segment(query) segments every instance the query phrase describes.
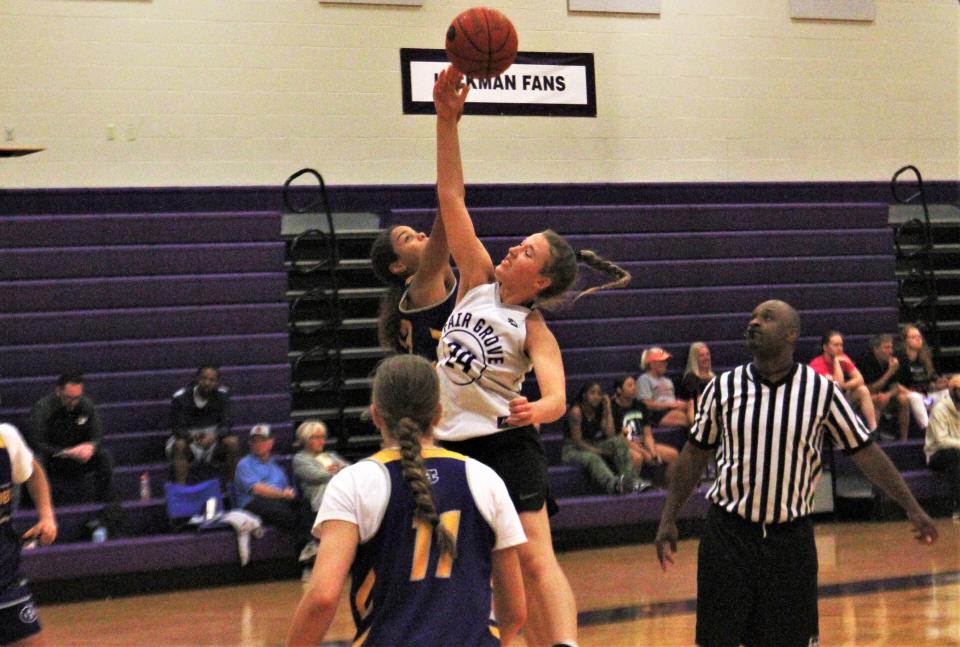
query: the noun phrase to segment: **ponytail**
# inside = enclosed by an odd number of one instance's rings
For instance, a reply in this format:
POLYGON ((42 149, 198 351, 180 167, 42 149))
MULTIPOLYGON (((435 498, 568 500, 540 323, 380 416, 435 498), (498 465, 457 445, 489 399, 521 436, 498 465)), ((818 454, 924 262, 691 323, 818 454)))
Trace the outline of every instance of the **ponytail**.
POLYGON ((550 247, 551 258, 542 271, 543 276, 551 279, 551 283, 537 296, 536 305, 552 309, 557 302, 571 304, 583 297, 600 290, 624 287, 630 282, 631 276, 629 272, 591 250, 574 251, 567 241, 553 230, 548 229, 542 232, 550 247), (601 285, 579 291, 567 302, 562 296, 576 282, 578 273, 577 264, 582 262, 592 269, 603 273, 613 279, 601 285))
POLYGON ((431 487, 427 477, 421 453, 420 437, 430 437, 433 422, 439 411, 439 382, 433 364, 416 355, 395 355, 382 361, 378 367, 374 378, 372 400, 384 422, 390 436, 396 439, 400 446, 402 473, 413 499, 413 515, 415 520, 427 524, 441 550, 452 558, 457 556, 456 538, 440 521, 431 487))
POLYGON ((397 225, 393 225, 379 233, 372 245, 370 256, 373 271, 377 278, 387 287, 387 292, 380 298, 378 317, 378 341, 381 347, 394 351, 399 350, 398 345, 400 330, 400 317, 399 308, 406 282, 406 277, 395 274, 390 269, 390 265, 398 260, 392 246, 392 233, 397 225))

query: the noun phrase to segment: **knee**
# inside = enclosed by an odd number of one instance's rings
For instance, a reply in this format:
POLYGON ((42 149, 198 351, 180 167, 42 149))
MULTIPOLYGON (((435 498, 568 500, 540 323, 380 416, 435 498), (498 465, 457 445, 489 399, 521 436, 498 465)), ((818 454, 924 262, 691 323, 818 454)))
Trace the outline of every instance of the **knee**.
POLYGON ((172 448, 172 454, 173 458, 187 458, 189 455, 189 444, 186 440, 178 439, 174 441, 172 448))
POLYGON ((239 443, 238 439, 234 436, 226 436, 219 441, 222 446, 227 453, 232 454, 239 454, 239 443))
POLYGON ((102 470, 112 471, 113 467, 113 460, 110 453, 99 446, 92 456, 91 461, 102 470))

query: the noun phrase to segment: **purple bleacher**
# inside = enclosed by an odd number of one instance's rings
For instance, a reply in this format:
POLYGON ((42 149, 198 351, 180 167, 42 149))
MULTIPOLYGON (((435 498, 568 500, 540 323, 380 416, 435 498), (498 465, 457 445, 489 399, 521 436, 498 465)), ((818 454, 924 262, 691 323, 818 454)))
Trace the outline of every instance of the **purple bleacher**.
POLYGON ((285 359, 288 348, 286 331, 266 334, 217 336, 185 338, 163 338, 23 346, 0 346, 0 363, 6 376, 23 377, 40 374, 57 374, 65 367, 81 367, 88 372, 129 371, 151 368, 195 367, 200 361, 224 364, 235 363, 241 359, 250 364, 274 363, 285 359))
MULTIPOLYGON (((163 429, 104 436, 104 445, 111 453, 117 466, 166 462, 164 451, 166 442, 170 435, 168 430, 163 429)), ((275 440, 274 449, 275 454, 284 454, 293 450, 294 430, 291 422, 271 422, 272 433, 275 440)), ((242 447, 246 447, 247 436, 251 425, 234 425, 230 431, 239 438, 242 447)))
POLYGON ((4 217, 0 222, 0 237, 5 247, 35 247, 58 246, 180 243, 187 241, 198 243, 233 241, 260 241, 275 242, 279 240, 279 212, 166 213, 130 214, 39 215, 4 217))
MULTIPOLYGON (((651 489, 638 494, 616 495, 582 495, 558 499, 559 512, 549 520, 553 530, 564 530, 627 525, 658 522, 666 499, 666 491, 659 489, 651 489)), ((701 486, 690 497, 681 510, 679 518, 699 518, 704 516, 710 504, 704 497, 708 488, 701 486)))
MULTIPOLYGON (((85 390, 97 403, 126 400, 170 399, 175 391, 191 383, 196 371, 195 367, 143 371, 92 373, 85 373, 85 390)), ((286 363, 221 366, 221 384, 228 388, 232 396, 268 393, 281 393, 288 390, 290 365, 286 363)), ((3 396, 3 404, 8 407, 30 407, 35 401, 51 392, 57 376, 49 375, 12 378, 0 378, 0 392, 3 396)))
MULTIPOLYGON (((591 374, 591 368, 603 366, 606 371, 635 375, 639 373, 639 361, 643 346, 633 345, 606 346, 593 348, 566 348, 562 346, 565 372, 591 374)), ((723 365, 733 366, 748 362, 750 357, 743 339, 732 340, 713 341, 709 343, 713 363, 718 366, 723 365)), ((796 360, 806 362, 813 356, 813 351, 819 339, 819 335, 800 337, 796 360), (809 356, 805 356, 804 348, 812 349, 809 356)), ((687 355, 689 342, 684 343, 666 343, 658 344, 679 359, 672 360, 678 364, 687 355)), ((864 344, 869 335, 845 335, 845 344, 852 347, 864 344)), ((658 341, 650 340, 650 346, 658 341)), ((746 329, 746 315, 743 322, 746 329)))
MULTIPOLYGON (((180 533, 113 539, 101 544, 84 543, 60 543, 27 551, 23 555, 23 570, 32 582, 41 582, 106 576, 129 573, 144 573, 216 565, 239 565, 239 557, 235 533, 228 529, 206 531, 185 531, 180 533)), ((289 535, 268 526, 262 538, 251 540, 251 561, 278 559, 294 559, 296 555, 295 542, 289 535)))
MULTIPOLYGON (((620 262, 620 266, 632 274, 631 284, 645 289, 674 288, 680 286, 687 288, 718 286, 756 285, 771 279, 801 278, 806 283, 816 283, 828 281, 847 282, 873 280, 884 278, 894 280, 895 261, 890 254, 870 256, 769 258, 653 261, 620 262)), ((587 308, 589 304, 585 303, 580 307, 587 308)))
POLYGON ((920 501, 938 498, 950 497, 949 484, 945 476, 941 473, 935 472, 927 468, 900 471, 901 475, 915 497, 920 501))
POLYGON ((0 250, 0 279, 29 278, 33 279, 157 275, 273 271, 283 266, 285 250, 282 241, 251 243, 220 243, 177 245, 142 245, 30 248, 8 249, 0 250))
POLYGON ((8 309, 15 312, 33 312, 113 308, 158 307, 208 304, 277 302, 282 300, 286 287, 286 275, 281 272, 261 272, 257 273, 134 277, 118 277, 0 281, 0 302, 7 304, 8 309))
MULTIPOLYGON (((626 317, 605 322, 598 327, 596 320, 590 317, 590 308, 585 304, 583 308, 584 319, 551 321, 550 328, 563 348, 610 345, 629 343, 639 346, 660 345, 677 342, 689 344, 690 340, 712 341, 734 339, 743 335, 747 325, 747 313, 702 315, 626 317)), ((805 329, 811 331, 827 330, 834 326, 839 315, 845 317, 844 335, 869 335, 889 324, 891 317, 896 317, 896 306, 891 306, 884 308, 863 308, 854 312, 847 310, 801 311, 805 329)), ((686 360, 686 352, 672 360, 672 365, 678 369, 686 360)))
MULTIPOLYGON (((169 526, 164 499, 160 498, 126 501, 121 503, 124 511, 123 533, 130 536, 145 535, 166 532, 169 526)), ((84 524, 97 518, 104 506, 100 503, 85 503, 85 504, 58 506, 56 512, 58 527, 58 542, 66 543, 86 540, 84 524)), ((22 531, 36 523, 37 515, 33 509, 24 509, 15 513, 13 517, 14 526, 22 531)))
MULTIPOLYGON (((853 230, 771 231, 643 233, 569 235, 564 237, 574 249, 590 249, 613 261, 657 261, 677 259, 726 259, 761 257, 819 256, 889 255, 893 242, 892 230, 886 227, 881 229, 853 230), (849 237, 856 235, 858 243, 855 247, 849 244, 849 237)), ((483 238, 483 242, 494 258, 502 258, 509 246, 517 244, 516 237, 492 236, 483 238)))
MULTIPOLYGON (((170 399, 162 400, 140 401, 125 401, 101 403, 97 405, 105 436, 165 427, 169 424, 170 408, 170 399)), ((232 423, 252 425, 262 421, 284 420, 288 415, 290 410, 290 396, 288 392, 263 394, 243 395, 231 398, 230 411, 232 423)), ((23 422, 29 414, 29 409, 0 409, 0 418, 23 422)))
MULTIPOLYGON (((562 234, 578 234, 584 232, 584 223, 590 223, 590 231, 613 233, 698 231, 745 231, 783 229, 850 229, 887 226, 887 206, 881 203, 810 203, 792 204, 655 205, 610 205, 511 207, 474 207, 469 209, 479 236, 508 235, 525 236, 548 227, 562 234)), ((435 209, 393 209, 384 220, 384 226, 392 224, 406 224, 418 229, 429 230, 435 214, 435 209)))
POLYGON ((253 303, 247 304, 174 306, 170 307, 128 308, 64 311, 4 313, 0 315, 0 326, 5 332, 4 339, 6 344, 36 344, 159 337, 228 335, 276 332, 286 326, 288 307, 285 303, 253 303))
POLYGON ((800 309, 815 308, 819 310, 830 308, 847 309, 862 307, 890 307, 895 301, 896 283, 892 276, 887 281, 869 280, 849 282, 806 283, 802 276, 791 276, 782 284, 768 282, 751 286, 724 286, 661 288, 649 289, 635 282, 625 289, 611 290, 592 294, 584 300, 564 309, 548 313, 549 319, 582 318, 585 312, 598 319, 631 316, 702 314, 739 312, 747 314, 759 303, 766 299, 781 299, 800 309))

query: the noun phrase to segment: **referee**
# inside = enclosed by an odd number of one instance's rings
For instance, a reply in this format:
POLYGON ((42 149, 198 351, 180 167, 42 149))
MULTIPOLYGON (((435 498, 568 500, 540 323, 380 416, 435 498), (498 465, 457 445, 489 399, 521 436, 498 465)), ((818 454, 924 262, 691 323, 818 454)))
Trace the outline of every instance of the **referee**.
POLYGON ((797 312, 783 301, 767 301, 754 308, 745 336, 754 361, 713 378, 702 394, 696 419, 676 465, 655 542, 662 568, 673 562, 677 539, 676 516, 716 450, 718 475, 707 496, 712 501, 699 547, 696 641, 700 646, 806 646, 818 644, 817 559, 811 515, 816 482, 820 476, 825 439, 849 455, 867 477, 905 509, 918 540, 929 545, 937 539, 937 531, 885 454, 875 444, 834 383, 793 359, 801 324, 797 312))

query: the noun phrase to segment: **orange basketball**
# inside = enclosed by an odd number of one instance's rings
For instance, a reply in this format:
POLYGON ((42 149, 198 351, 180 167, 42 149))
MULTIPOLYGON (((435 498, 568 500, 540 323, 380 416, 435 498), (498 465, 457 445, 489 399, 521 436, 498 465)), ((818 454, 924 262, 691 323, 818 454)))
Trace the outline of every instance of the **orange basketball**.
POLYGON ((504 72, 516 59, 518 47, 518 37, 515 28, 505 15, 494 9, 483 7, 476 7, 464 11, 455 18, 449 27, 446 34, 445 48, 448 59, 458 70, 468 77, 481 78, 493 78, 504 72))

